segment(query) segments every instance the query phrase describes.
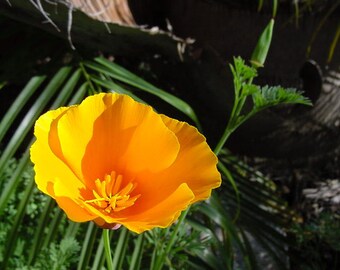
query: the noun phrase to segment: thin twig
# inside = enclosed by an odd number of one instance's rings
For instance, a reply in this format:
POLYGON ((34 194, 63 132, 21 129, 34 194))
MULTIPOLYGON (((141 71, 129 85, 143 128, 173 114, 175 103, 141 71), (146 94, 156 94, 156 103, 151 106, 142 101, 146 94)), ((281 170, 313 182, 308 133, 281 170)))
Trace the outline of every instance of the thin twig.
POLYGON ((73 17, 73 5, 69 5, 68 10, 68 17, 67 26, 68 40, 70 45, 73 50, 75 50, 75 47, 72 42, 71 33, 73 17))
POLYGON ((37 9, 40 11, 40 12, 44 17, 47 21, 49 23, 53 26, 54 26, 57 31, 60 32, 60 30, 58 26, 49 18, 49 14, 45 12, 45 11, 41 4, 40 0, 36 0, 36 2, 33 0, 29 0, 32 5, 37 9))

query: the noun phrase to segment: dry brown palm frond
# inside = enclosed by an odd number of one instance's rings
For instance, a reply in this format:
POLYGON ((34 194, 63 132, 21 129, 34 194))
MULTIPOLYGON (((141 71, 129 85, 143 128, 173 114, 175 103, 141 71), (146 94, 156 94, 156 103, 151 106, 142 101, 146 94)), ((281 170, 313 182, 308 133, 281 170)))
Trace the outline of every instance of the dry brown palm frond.
POLYGON ((128 0, 66 0, 74 7, 79 9, 85 13, 89 16, 99 21, 115 23, 129 25, 136 25, 128 4, 128 0))

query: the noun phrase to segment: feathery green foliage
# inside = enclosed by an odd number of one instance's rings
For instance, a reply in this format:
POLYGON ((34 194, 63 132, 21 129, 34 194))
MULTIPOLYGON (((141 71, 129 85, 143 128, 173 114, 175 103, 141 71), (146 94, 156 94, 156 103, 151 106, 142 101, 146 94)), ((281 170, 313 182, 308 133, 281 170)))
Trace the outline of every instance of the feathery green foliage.
POLYGON ((250 66, 246 65, 243 59, 237 56, 234 60, 234 64, 229 66, 233 75, 234 89, 234 103, 230 117, 225 131, 215 149, 215 153, 218 154, 231 134, 242 124, 257 113, 267 108, 281 104, 295 104, 312 105, 309 99, 305 98, 300 91, 291 88, 287 89, 280 86, 275 86, 271 87, 267 86, 262 87, 253 83, 253 79, 257 77, 257 70, 255 66, 250 66), (245 109, 245 105, 249 97, 252 99, 253 105, 250 109, 245 109))

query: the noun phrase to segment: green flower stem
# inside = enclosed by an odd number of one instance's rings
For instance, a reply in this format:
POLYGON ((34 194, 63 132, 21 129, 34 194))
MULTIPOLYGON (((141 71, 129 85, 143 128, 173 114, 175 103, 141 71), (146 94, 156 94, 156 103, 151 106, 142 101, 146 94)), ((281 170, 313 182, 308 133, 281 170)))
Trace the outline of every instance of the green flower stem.
MULTIPOLYGON (((218 156, 223 147, 230 136, 238 127, 256 113, 256 110, 254 109, 246 115, 241 119, 240 118, 241 112, 243 108, 246 101, 247 97, 243 92, 243 90, 242 85, 236 83, 234 84, 235 98, 234 103, 229 120, 224 132, 216 146, 214 150, 215 155, 218 156)), ((245 84, 251 85, 254 78, 250 78, 245 84)), ((233 76, 237 76, 237 74, 233 72, 233 76)))
POLYGON ((218 156, 223 147, 230 136, 235 130, 250 118, 255 114, 261 110, 259 110, 254 109, 251 111, 240 120, 236 122, 236 120, 232 119, 230 119, 229 123, 226 128, 221 138, 216 146, 214 150, 215 155, 218 156))
POLYGON ((220 152, 225 144, 227 140, 235 129, 237 128, 232 126, 235 126, 235 124, 238 114, 236 111, 238 111, 237 106, 238 108, 239 102, 238 94, 236 92, 235 95, 235 100, 233 108, 231 114, 230 118, 223 134, 217 144, 214 150, 215 155, 218 156, 220 152), (235 116, 236 114, 236 118, 235 116))
POLYGON ((111 231, 107 229, 103 229, 103 233, 102 235, 104 243, 105 253, 107 264, 107 269, 110 270, 114 270, 113 265, 113 263, 111 253, 110 242, 109 231, 111 231))
POLYGON ((231 130, 228 126, 230 125, 228 125, 223 134, 221 138, 216 146, 214 150, 215 155, 218 156, 220 152, 225 144, 230 135, 232 134, 233 130, 231 130))

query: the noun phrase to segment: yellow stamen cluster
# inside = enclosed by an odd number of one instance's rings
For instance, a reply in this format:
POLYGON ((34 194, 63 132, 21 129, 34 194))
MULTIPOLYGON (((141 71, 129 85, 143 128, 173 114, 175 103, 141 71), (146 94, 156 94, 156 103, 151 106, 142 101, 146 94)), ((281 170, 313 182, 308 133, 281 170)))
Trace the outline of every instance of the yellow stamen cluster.
POLYGON ((140 194, 135 196, 131 197, 131 193, 136 187, 136 183, 130 182, 123 188, 121 188, 122 182, 123 179, 121 175, 117 175, 114 171, 110 174, 105 175, 104 180, 96 179, 95 182, 96 189, 93 190, 93 194, 96 199, 88 200, 87 199, 86 203, 93 203, 108 213, 120 211, 134 205, 135 201, 140 197, 140 194))

